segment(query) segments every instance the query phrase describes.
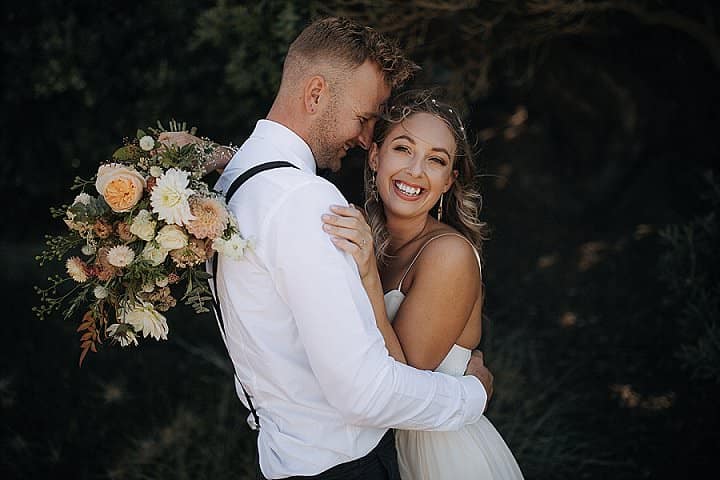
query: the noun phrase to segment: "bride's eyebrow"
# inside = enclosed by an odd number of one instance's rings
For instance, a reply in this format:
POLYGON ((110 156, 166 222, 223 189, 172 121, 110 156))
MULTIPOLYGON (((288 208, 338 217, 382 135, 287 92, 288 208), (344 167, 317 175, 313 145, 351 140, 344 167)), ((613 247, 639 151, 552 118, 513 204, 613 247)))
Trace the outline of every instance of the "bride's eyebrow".
POLYGON ((404 139, 413 144, 414 146, 416 142, 410 137, 406 135, 400 135, 392 139, 392 141, 401 140, 399 139, 404 139))
POLYGON ((432 151, 434 151, 446 154, 449 157, 447 158, 451 158, 450 154, 445 148, 437 147, 436 148, 432 148, 432 151))

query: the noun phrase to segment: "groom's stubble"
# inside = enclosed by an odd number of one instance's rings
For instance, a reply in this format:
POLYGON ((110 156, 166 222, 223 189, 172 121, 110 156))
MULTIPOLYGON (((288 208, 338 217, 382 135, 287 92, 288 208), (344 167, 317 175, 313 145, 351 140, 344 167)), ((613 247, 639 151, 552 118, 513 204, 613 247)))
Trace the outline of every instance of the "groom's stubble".
POLYGON ((318 169, 328 169, 334 172, 338 171, 341 167, 341 151, 343 151, 343 141, 339 140, 336 133, 338 122, 338 100, 337 95, 331 94, 327 107, 320 117, 313 124, 308 134, 308 142, 315 159, 316 163, 318 169))

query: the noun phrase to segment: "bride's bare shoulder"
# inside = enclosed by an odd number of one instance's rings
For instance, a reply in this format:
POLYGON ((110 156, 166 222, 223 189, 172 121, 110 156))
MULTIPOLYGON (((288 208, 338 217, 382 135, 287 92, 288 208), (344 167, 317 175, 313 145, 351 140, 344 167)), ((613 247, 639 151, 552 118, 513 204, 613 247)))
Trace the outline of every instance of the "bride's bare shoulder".
POLYGON ((452 227, 444 226, 432 232, 424 242, 421 253, 417 259, 416 266, 416 274, 422 274, 427 271, 440 282, 459 277, 479 277, 479 268, 476 253, 470 242, 452 227))

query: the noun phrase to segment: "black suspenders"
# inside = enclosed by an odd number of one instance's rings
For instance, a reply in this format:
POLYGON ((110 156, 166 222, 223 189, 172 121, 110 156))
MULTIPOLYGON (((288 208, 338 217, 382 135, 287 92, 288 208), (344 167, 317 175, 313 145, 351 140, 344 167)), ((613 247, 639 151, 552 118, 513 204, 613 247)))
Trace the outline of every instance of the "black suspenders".
MULTIPOLYGON (((251 168, 235 179, 227 191, 225 197, 226 203, 229 204, 232 197, 239 187, 252 177, 261 172, 272 169, 286 167, 299 168, 294 165, 285 161, 274 161, 261 164, 251 168)), ((213 306, 216 313, 219 325, 222 331, 223 339, 226 338, 225 326, 221 312, 219 300, 217 292, 217 281, 218 253, 216 252, 213 257, 212 266, 212 275, 214 290, 214 294, 212 300, 213 306)), ((260 424, 259 417, 254 407, 250 396, 242 384, 235 371, 235 378, 240 385, 247 401, 255 423, 255 429, 260 429, 260 424)))

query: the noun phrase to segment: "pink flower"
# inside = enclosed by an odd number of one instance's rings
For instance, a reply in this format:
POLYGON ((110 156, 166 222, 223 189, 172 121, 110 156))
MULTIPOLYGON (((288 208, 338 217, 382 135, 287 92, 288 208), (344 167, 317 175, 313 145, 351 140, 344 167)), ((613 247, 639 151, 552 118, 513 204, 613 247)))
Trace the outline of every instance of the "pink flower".
POLYGON ((191 213, 196 219, 186 222, 186 228, 189 233, 200 239, 208 238, 213 239, 220 237, 226 228, 229 221, 229 216, 226 208, 218 199, 210 197, 193 196, 189 200, 191 213))

